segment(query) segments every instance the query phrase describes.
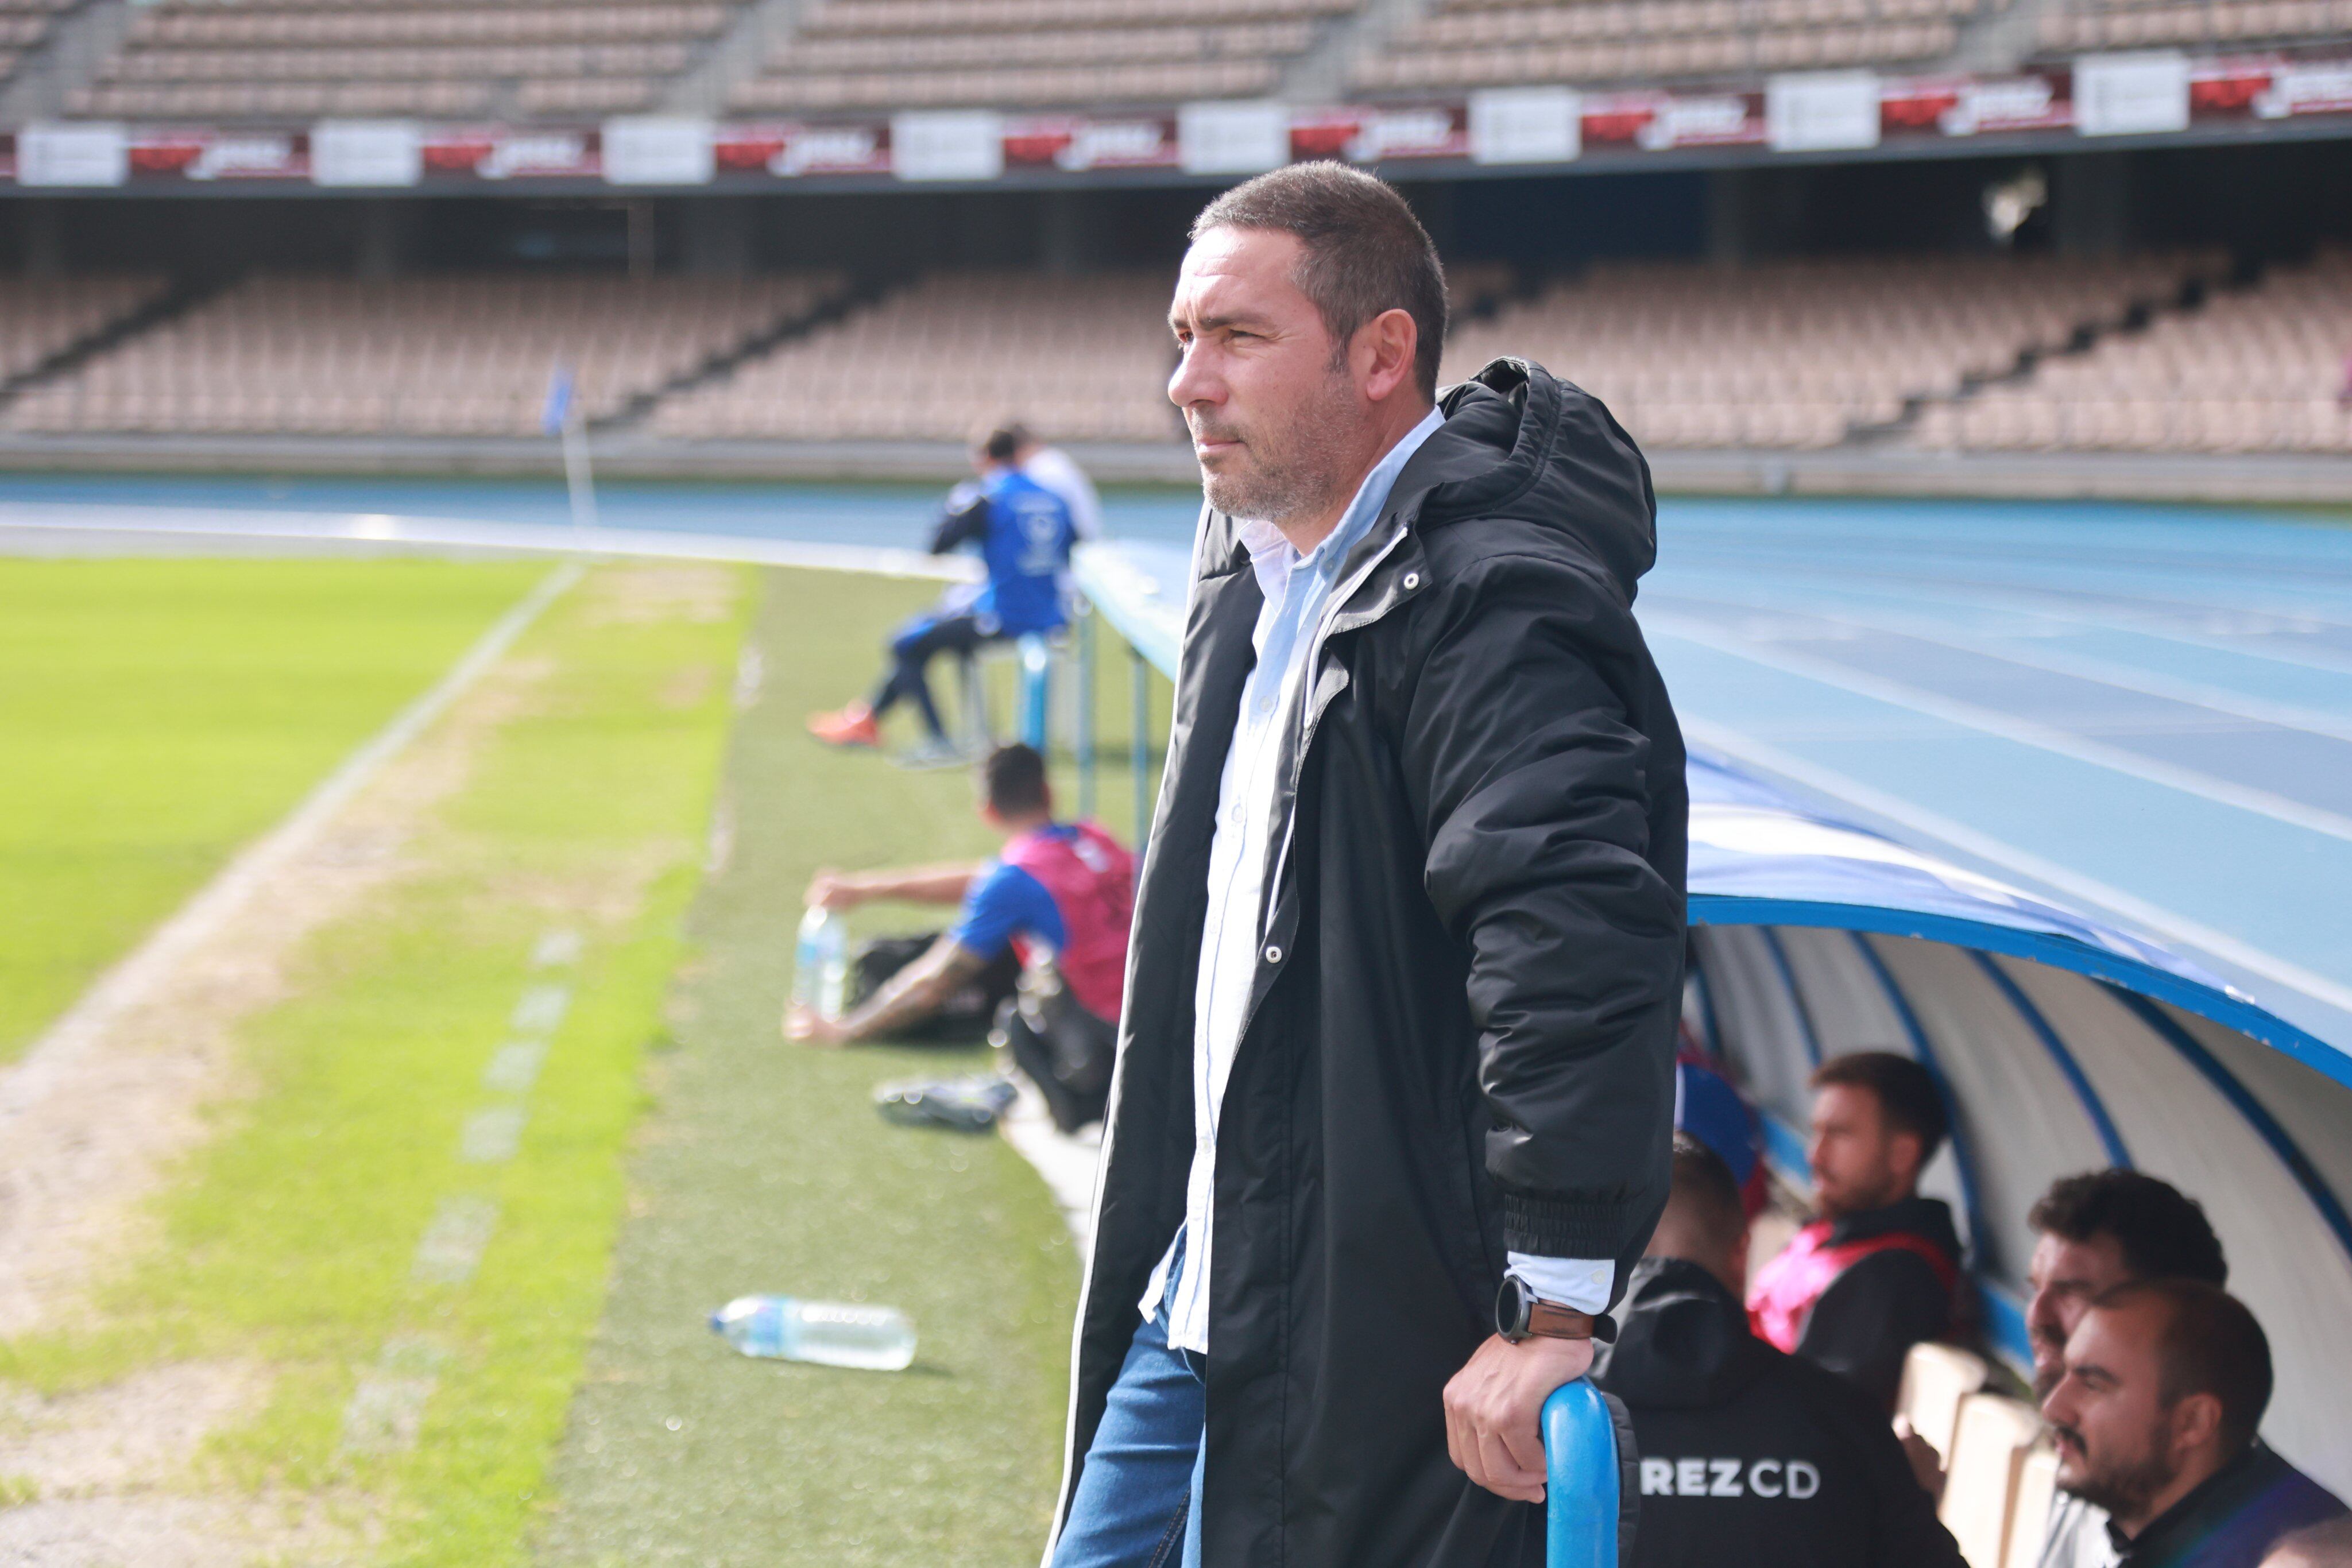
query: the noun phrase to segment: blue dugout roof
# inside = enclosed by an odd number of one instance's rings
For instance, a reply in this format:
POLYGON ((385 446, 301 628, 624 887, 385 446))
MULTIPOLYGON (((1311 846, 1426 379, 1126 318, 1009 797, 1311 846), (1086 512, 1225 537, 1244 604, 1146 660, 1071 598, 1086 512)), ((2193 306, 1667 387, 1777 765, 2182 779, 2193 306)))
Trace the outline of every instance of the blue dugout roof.
MULTIPOLYGON (((1929 1168, 1927 1187, 1956 1208, 1985 1298, 1988 1336, 2012 1363, 2026 1358, 2020 1301, 2032 1241, 2023 1216, 2056 1176, 2113 1164, 2149 1170, 2200 1198, 2225 1243, 2233 1289, 2256 1310, 2270 1334, 2282 1376, 2265 1432, 2277 1446, 2341 1493, 2352 1496, 2352 1433, 2338 1415, 2352 1405, 2352 1358, 2342 1354, 2342 1324, 2352 1319, 2352 1057, 2276 1016, 2175 950, 1803 805, 1769 782, 1705 754, 1692 757, 1690 894, 1694 971, 1685 1017, 1766 1114, 1775 1166, 1801 1186, 1808 1074, 1826 1056, 1861 1049, 1895 1050, 1923 1061, 1947 1089, 1955 1136, 1929 1168)), ((1115 540, 1082 549, 1074 574, 1097 612, 1158 670, 1173 673, 1181 634, 1190 557, 1180 547, 1115 540)))

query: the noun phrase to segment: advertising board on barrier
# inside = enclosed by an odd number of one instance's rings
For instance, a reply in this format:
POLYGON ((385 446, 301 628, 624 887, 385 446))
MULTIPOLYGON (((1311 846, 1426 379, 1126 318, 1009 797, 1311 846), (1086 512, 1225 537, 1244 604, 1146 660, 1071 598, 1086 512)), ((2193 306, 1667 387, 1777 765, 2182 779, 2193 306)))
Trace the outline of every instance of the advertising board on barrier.
POLYGON ((893 116, 890 123, 891 171, 898 179, 909 182, 981 182, 998 178, 1005 168, 1003 117, 985 110, 904 113, 893 116))
POLYGON ((614 185, 687 186, 709 183, 716 175, 714 125, 706 119, 642 116, 606 120, 600 133, 604 177, 614 185))
POLYGON ((106 187, 125 184, 130 173, 130 139, 124 127, 117 124, 87 123, 27 123, 16 133, 16 180, 20 185, 46 187, 106 187))
POLYGON ((312 127, 309 138, 310 179, 321 186, 342 188, 393 188, 415 185, 423 178, 423 131, 413 122, 381 120, 324 120, 312 127))
POLYGON ((1576 90, 1559 86, 1491 89, 1471 95, 1467 107, 1468 155, 1479 164, 1565 162, 1579 157, 1582 147, 1582 99, 1576 90))
POLYGON ((937 110, 833 120, 723 122, 682 116, 622 116, 593 125, 428 124, 399 120, 324 120, 309 126, 131 128, 110 122, 34 123, 0 139, 0 183, 52 189, 298 181, 334 190, 443 188, 505 182, 654 189, 845 179, 982 184, 1012 173, 1096 175, 1137 170, 1230 179, 1317 157, 1384 168, 1402 163, 1535 168, 1723 148, 1796 154, 1871 151, 1992 135, 2048 137, 2053 152, 2079 137, 2160 136, 2317 116, 2340 116, 2352 135, 2352 57, 2271 52, 2193 58, 2176 49, 2080 56, 2068 67, 2031 68, 1981 77, 1961 71, 1885 78, 1863 69, 1775 75, 1756 89, 1581 91, 1564 86, 1503 87, 1445 98, 1299 108, 1271 100, 1203 102, 1126 111, 1007 114, 987 110, 937 110))

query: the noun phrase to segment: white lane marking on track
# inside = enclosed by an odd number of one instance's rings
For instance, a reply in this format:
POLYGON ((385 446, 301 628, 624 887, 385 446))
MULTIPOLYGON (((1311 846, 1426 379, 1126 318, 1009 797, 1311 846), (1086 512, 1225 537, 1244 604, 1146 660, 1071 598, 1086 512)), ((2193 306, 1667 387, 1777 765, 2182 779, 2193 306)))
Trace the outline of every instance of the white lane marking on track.
POLYGON ((1790 618, 1801 617, 1904 637, 2047 673, 2103 685, 2253 722, 2335 739, 2352 740, 2352 720, 2293 706, 2077 654, 2052 654, 2025 639, 1983 638, 1953 632, 1937 622, 1906 616, 1810 607, 1795 611, 1750 599, 1737 590, 1710 588, 1707 596, 1790 618))
POLYGON ((75 1058, 89 1049, 112 1022, 143 1002, 195 946, 217 932, 273 874, 313 842, 344 805, 425 730, 499 658, 554 599, 578 580, 583 568, 570 561, 552 571, 495 622, 440 679, 337 768, 287 818, 241 852, 138 946, 106 973, 47 1029, 18 1062, 0 1075, 0 1125, 28 1112, 64 1080, 75 1058))
POLYGON ((572 527, 349 513, 250 513, 233 510, 62 503, 0 503, 0 528, 83 533, 140 533, 174 537, 296 539, 330 543, 362 543, 379 551, 385 544, 438 550, 451 548, 512 550, 533 553, 677 559, 842 570, 951 581, 978 580, 981 564, 968 557, 934 557, 911 549, 782 540, 765 537, 599 528, 584 534, 572 527))
POLYGON ((2202 949, 2235 966, 2352 1014, 2352 988, 2215 929, 2028 852, 1959 821, 1721 724, 1684 716, 1684 731, 1697 741, 1992 862, 2115 913, 2147 930, 2202 949))
POLYGON ((362 1375, 343 1416, 342 1446, 346 1451, 379 1456, 402 1452, 413 1447, 421 1429, 424 1409, 436 1385, 445 1354, 438 1344, 423 1337, 403 1336, 387 1342, 376 1367, 362 1375))
POLYGON ((493 1233, 500 1209, 495 1199, 477 1192, 452 1196, 442 1203, 423 1236, 413 1260, 412 1277, 422 1283, 460 1285, 471 1279, 493 1233))
POLYGON ((1644 618, 1644 626, 1657 633, 1680 638, 1758 664, 2135 778, 2352 843, 2352 818, 2140 755, 1972 704, 1927 693, 1902 683, 1865 674, 1819 658, 1769 647, 1682 615, 1654 612, 1644 618))

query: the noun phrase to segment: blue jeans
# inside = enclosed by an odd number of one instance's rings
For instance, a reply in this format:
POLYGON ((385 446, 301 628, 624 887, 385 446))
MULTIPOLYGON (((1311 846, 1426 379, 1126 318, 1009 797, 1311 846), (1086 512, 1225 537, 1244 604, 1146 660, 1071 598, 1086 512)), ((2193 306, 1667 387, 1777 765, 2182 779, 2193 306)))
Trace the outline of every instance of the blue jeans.
POLYGON ((1109 1396, 1052 1559, 1051 1568, 1162 1568, 1181 1562, 1181 1568, 1201 1568, 1199 1520, 1206 1391, 1194 1356, 1166 1345, 1167 1315, 1164 1304, 1153 1319, 1139 1324, 1109 1396))

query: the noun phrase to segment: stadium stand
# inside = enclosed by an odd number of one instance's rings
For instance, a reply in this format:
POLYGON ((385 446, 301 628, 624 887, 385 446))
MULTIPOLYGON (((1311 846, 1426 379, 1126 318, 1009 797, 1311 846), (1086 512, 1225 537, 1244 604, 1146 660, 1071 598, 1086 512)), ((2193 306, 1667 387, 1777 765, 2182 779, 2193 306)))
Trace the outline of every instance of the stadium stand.
POLYGON ((2039 24, 2039 43, 2049 51, 2117 49, 2174 45, 2230 47, 2331 36, 2352 36, 2352 0, 2055 0, 2039 24))
POLYGON ((84 0, 0 0, 0 80, 14 75, 28 53, 47 39, 58 17, 81 5, 84 0))
POLYGON ((1916 437, 1920 444, 1943 451, 2094 450, 2235 454, 2259 452, 2352 453, 2352 412, 2342 401, 2352 375, 2352 251, 2336 250, 2299 267, 2278 268, 2252 288, 2213 291, 2201 308, 2160 314, 2143 330, 2108 335, 2085 353, 2046 360, 2023 382, 1984 388, 1969 400, 1925 411, 1916 437))
POLYGON ((1023 108, 1244 97, 1273 91, 1286 62, 1309 50, 1331 19, 1353 12, 1362 0, 829 0, 807 15, 759 76, 737 89, 731 107, 752 112, 984 105, 1023 108))
POLYGON ((1413 91, 1538 82, 1601 82, 1631 78, 1659 79, 1936 59, 1954 49, 1959 21, 2006 0, 1438 0, 1428 15, 1398 29, 1385 49, 1358 63, 1354 82, 1365 91, 1413 91))
POLYGON ((655 107, 663 80, 686 69, 741 7, 742 0, 510 0, 463 7, 440 0, 160 0, 140 8, 120 50, 100 66, 93 81, 68 96, 72 113, 114 118, 239 120, 336 114, 404 114, 511 118, 621 112, 655 107))
POLYGON ((2023 352, 2066 345, 2081 329, 2119 322, 2135 305, 2174 298, 2208 259, 2176 253, 2101 260, 2000 256, 1772 261, 1734 269, 1696 263, 1610 263, 1457 329, 1447 347, 1444 379, 1458 380, 1499 353, 1528 356, 1601 396, 1639 441, 1654 447, 1821 448, 1837 444, 1854 427, 1895 421, 1912 398, 1956 392, 1967 379, 2011 371, 2023 352))
POLYGON ((963 441, 979 423, 1014 415, 1057 441, 1168 441, 1179 431, 1164 390, 1173 354, 1164 320, 1171 279, 1159 271, 1059 277, 1031 272, 941 273, 742 365, 728 378, 667 399, 652 419, 656 433, 681 439, 881 439, 963 441))
POLYGON ((835 291, 832 279, 814 274, 743 279, 471 277, 366 282, 342 278, 265 274, 249 278, 51 382, 29 389, 8 409, 5 423, 18 431, 506 436, 538 434, 554 367, 571 368, 583 417, 602 420, 709 361, 805 316, 835 291))
POLYGON ((12 278, 0 287, 0 384, 16 379, 161 298, 168 287, 164 278, 151 277, 12 278))

